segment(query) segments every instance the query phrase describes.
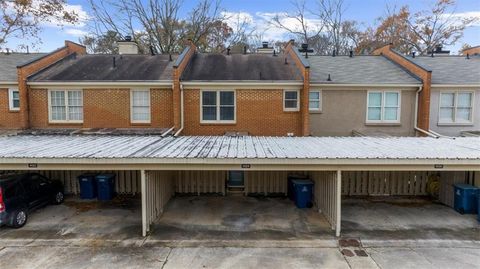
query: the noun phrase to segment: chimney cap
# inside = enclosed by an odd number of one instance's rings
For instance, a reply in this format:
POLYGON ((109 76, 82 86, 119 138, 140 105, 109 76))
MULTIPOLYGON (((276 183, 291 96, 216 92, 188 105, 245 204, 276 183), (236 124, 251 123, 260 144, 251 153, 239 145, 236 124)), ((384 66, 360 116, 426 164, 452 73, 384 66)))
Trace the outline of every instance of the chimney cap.
POLYGON ((125 36, 124 40, 127 41, 132 41, 132 36, 128 35, 126 36, 125 36))

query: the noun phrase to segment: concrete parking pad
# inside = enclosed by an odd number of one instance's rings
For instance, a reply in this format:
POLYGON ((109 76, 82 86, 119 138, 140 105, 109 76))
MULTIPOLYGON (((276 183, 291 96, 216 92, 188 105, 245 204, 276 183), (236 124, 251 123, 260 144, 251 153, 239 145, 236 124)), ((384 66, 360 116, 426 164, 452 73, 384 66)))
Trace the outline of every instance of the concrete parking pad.
POLYGON ((349 268, 348 264, 337 249, 329 248, 175 248, 169 256, 164 268, 188 268, 192 269, 197 268, 274 268, 278 269, 283 268, 329 268, 333 269, 338 268, 349 268))
POLYGON ((1 269, 40 268, 66 268, 77 269, 126 268, 161 268, 171 250, 167 248, 155 248, 125 247, 121 248, 117 247, 48 247, 43 246, 41 247, 10 247, 0 250, 1 269))
POLYGON ((100 242, 104 240, 113 240, 117 241, 138 239, 142 241, 141 234, 141 208, 139 199, 123 198, 117 198, 112 201, 104 202, 80 200, 76 198, 71 198, 61 205, 51 205, 40 209, 31 213, 27 224, 20 229, 14 229, 6 227, 0 227, 0 238, 2 243, 11 240, 21 244, 67 244, 73 242, 80 243, 84 242, 91 243, 100 242))
POLYGON ((415 198, 392 198, 384 197, 376 198, 372 197, 367 199, 344 199, 342 206, 342 235, 346 237, 360 238, 363 243, 372 240, 382 241, 415 240, 449 240, 480 241, 480 226, 475 215, 462 215, 447 206, 433 202, 427 199, 415 198))
POLYGON ((416 268, 433 269, 449 269, 453 268, 472 269, 478 269, 480 264, 480 248, 377 248, 373 249, 369 249, 368 251, 371 257, 381 268, 402 269, 416 268))
POLYGON ((227 197, 219 196, 203 196, 199 197, 191 196, 180 196, 172 199, 167 206, 162 216, 153 227, 149 240, 174 240, 178 241, 193 240, 226 240, 230 241, 253 240, 285 240, 334 239, 334 233, 324 216, 312 208, 300 209, 296 208, 293 202, 285 198, 274 198, 234 196, 227 197))

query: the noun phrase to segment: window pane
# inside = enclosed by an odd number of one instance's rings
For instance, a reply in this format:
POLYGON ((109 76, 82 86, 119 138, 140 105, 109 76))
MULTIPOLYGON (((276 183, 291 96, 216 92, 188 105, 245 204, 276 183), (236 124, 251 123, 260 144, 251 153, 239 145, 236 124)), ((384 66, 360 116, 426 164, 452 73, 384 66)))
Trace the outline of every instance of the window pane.
POLYGON ((320 102, 318 101, 310 101, 309 104, 309 109, 312 110, 318 110, 320 107, 320 102))
POLYGON ((74 106, 76 107, 70 107, 68 108, 69 114, 69 120, 83 120, 83 107, 79 106, 74 106))
POLYGON ((398 108, 385 108, 384 113, 385 113, 384 118, 384 120, 389 120, 393 121, 394 120, 398 120, 398 108))
POLYGON ((310 92, 309 95, 309 99, 315 101, 315 100, 319 100, 320 98, 320 93, 318 92, 310 92))
POLYGON ((220 105, 234 105, 234 93, 232 92, 220 92, 220 105))
POLYGON ((387 92, 385 98, 385 106, 390 107, 397 107, 399 104, 399 95, 400 94, 396 93, 387 92))
POLYGON ((203 109, 203 120, 216 120, 216 107, 205 107, 205 106, 201 109, 203 109))
POLYGON ((13 91, 12 94, 12 98, 15 99, 19 99, 19 92, 17 91, 13 91))
POLYGON ((202 101, 203 105, 216 105, 216 92, 214 91, 205 91, 203 92, 202 93, 202 101))
POLYGON ((52 116, 52 120, 66 120, 66 112, 65 107, 61 106, 55 106, 51 108, 52 116))
POLYGON ((441 108, 440 111, 439 121, 442 122, 453 122, 453 113, 454 109, 452 108, 441 108))
POLYGON ((220 120, 234 120, 234 107, 221 107, 220 110, 220 120))
POLYGON ((297 92, 295 91, 286 91, 285 94, 285 99, 289 99, 292 100, 292 99, 296 100, 297 98, 297 92))
POLYGON ((15 108, 19 108, 20 106, 20 101, 18 100, 13 100, 13 107, 15 108))
POLYGON ((460 107, 470 107, 471 105, 472 94, 470 93, 459 93, 458 95, 457 106, 460 107))
POLYGON ((454 94, 452 93, 441 93, 441 107, 450 107, 454 106, 454 94))
POLYGON ((134 91, 132 92, 133 100, 133 106, 150 106, 150 100, 149 91, 134 91))
POLYGON ((370 107, 378 106, 378 107, 382 105, 382 94, 380 93, 369 93, 368 99, 369 97, 368 103, 370 107))
POLYGON ((459 108, 458 110, 457 108, 456 118, 456 122, 463 123, 469 123, 471 118, 471 109, 469 108, 459 108))
POLYGON ((285 103, 285 108, 297 108, 297 101, 295 100, 286 100, 285 103))
POLYGON ((51 91, 51 100, 52 106, 65 106, 65 92, 63 91, 51 91))
POLYGON ((381 108, 368 108, 368 120, 381 120, 381 108))
POLYGON ((132 116, 134 121, 149 121, 150 119, 150 114, 149 107, 133 107, 133 116, 132 116))
POLYGON ((82 100, 81 91, 69 91, 68 94, 68 105, 71 106, 82 106, 82 100))

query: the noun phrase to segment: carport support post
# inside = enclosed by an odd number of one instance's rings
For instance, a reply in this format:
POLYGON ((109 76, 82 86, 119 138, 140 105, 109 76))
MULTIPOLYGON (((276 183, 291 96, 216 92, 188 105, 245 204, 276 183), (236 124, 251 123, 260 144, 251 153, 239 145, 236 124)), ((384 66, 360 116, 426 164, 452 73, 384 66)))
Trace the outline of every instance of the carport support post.
POLYGON ((341 228, 341 193, 342 175, 341 170, 338 170, 336 180, 337 180, 336 189, 336 211, 337 209, 336 216, 336 230, 335 228, 336 236, 339 237, 340 236, 341 228))
POLYGON ((147 201, 146 194, 147 196, 146 189, 146 174, 145 170, 141 170, 140 172, 141 178, 141 193, 142 213, 142 235, 144 238, 147 234, 147 230, 148 226, 147 221, 147 201))

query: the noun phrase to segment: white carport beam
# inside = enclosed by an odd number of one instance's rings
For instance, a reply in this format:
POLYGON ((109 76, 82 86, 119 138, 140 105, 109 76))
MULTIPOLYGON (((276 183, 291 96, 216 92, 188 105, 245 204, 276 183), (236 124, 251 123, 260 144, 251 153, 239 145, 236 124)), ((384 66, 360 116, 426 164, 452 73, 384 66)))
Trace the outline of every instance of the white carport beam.
POLYGON ((341 204, 342 184, 342 174, 341 170, 338 170, 336 180, 337 180, 336 189, 336 230, 335 228, 336 236, 339 237, 340 236, 341 228, 341 204))
POLYGON ((142 236, 144 237, 146 236, 148 231, 147 214, 147 202, 146 183, 146 174, 145 170, 141 170, 140 174, 141 176, 141 192, 142 220, 142 236))

